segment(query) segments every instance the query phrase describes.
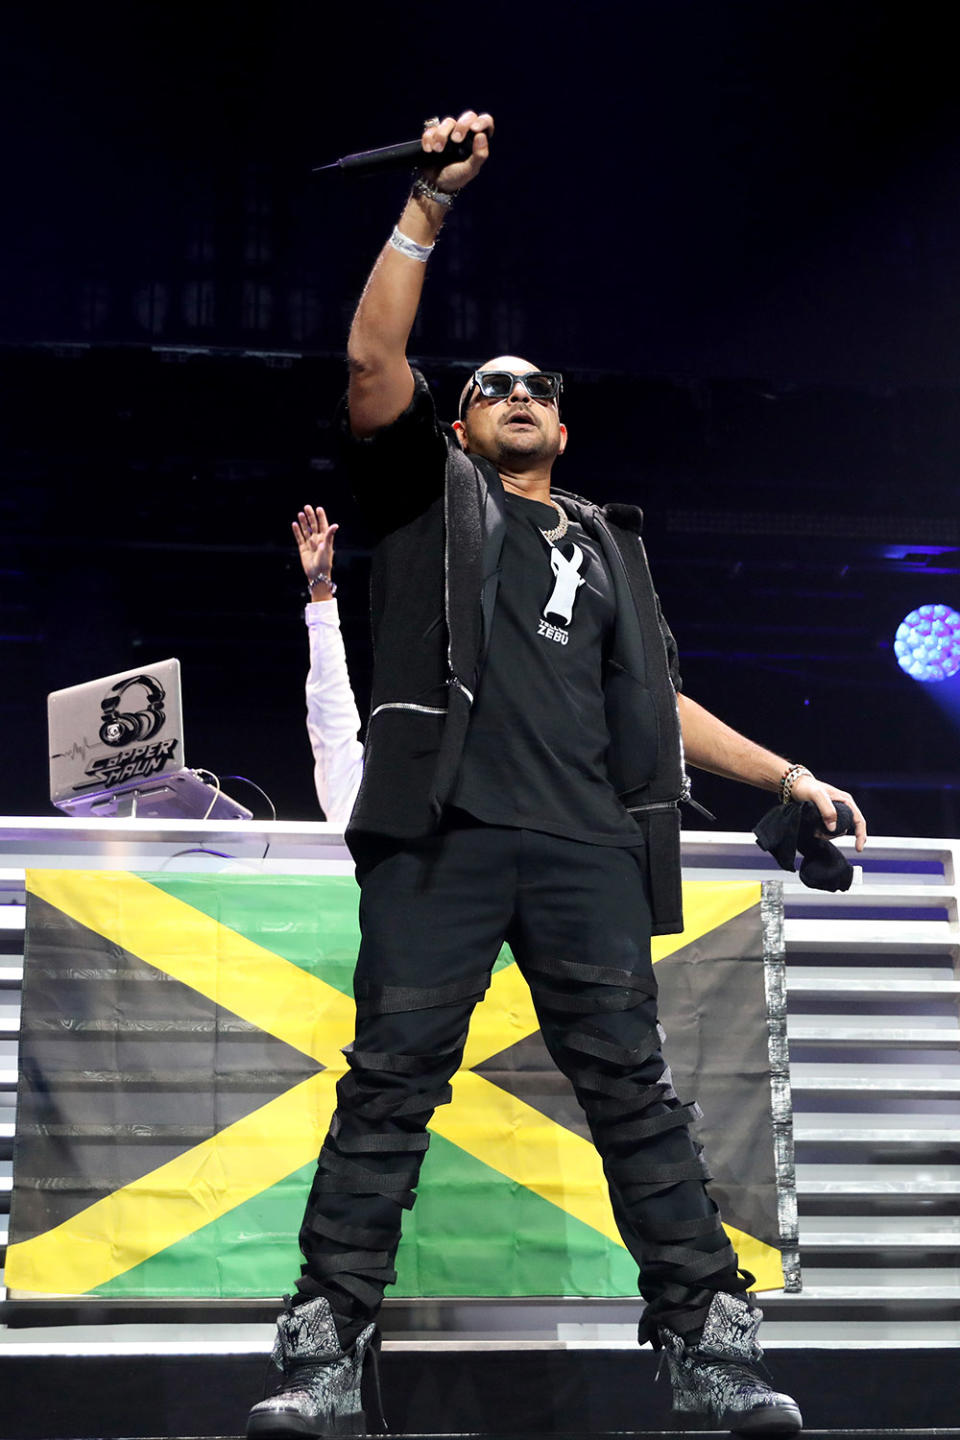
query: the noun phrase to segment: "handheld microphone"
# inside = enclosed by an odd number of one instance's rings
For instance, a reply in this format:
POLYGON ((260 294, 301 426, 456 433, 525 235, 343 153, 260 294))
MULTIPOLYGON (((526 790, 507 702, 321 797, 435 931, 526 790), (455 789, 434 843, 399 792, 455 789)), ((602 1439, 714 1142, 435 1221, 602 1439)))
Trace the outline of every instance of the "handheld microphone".
POLYGON ((453 162, 465 160, 472 154, 474 132, 470 132, 464 140, 459 142, 448 141, 441 152, 425 152, 419 139, 390 146, 347 155, 329 164, 312 168, 311 174, 338 168, 345 173, 358 174, 369 174, 387 170, 405 168, 419 161, 422 166, 441 168, 453 162))

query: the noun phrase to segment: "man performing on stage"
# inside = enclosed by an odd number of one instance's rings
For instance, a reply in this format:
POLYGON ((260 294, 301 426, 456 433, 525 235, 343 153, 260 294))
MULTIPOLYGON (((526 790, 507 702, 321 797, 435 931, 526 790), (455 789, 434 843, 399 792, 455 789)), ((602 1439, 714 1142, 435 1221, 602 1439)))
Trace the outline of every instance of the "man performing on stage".
POLYGON ((802 1425, 795 1401, 773 1391, 757 1371, 759 1316, 705 1183, 709 1173, 689 1129, 697 1108, 677 1098, 661 1050, 649 937, 681 930, 678 803, 688 795, 685 762, 816 806, 830 831, 839 799, 852 808, 862 849, 865 825, 850 796, 734 732, 682 693, 673 639, 660 613, 639 536, 640 513, 631 506, 598 506, 551 486, 552 467, 568 441, 560 416, 561 376, 509 355, 490 361, 467 378, 454 427, 439 426, 428 388, 405 360, 429 256, 454 197, 483 168, 493 119, 470 111, 424 131, 425 168, 367 282, 349 338, 348 444, 356 491, 379 535, 371 579, 375 667, 362 782, 348 833, 359 879, 362 940, 355 978, 358 1028, 299 1234, 304 1263, 297 1298, 278 1321, 279 1393, 253 1407, 250 1436, 318 1435, 362 1427, 360 1376, 385 1286, 391 1283, 403 1211, 412 1206, 432 1110, 449 1099, 470 1018, 505 939, 530 985, 546 1045, 575 1090, 604 1163, 614 1213, 646 1302, 638 1334, 666 1352, 677 1412, 750 1435, 791 1435, 802 1425), (439 168, 430 163, 450 138, 473 137, 471 158, 439 168))

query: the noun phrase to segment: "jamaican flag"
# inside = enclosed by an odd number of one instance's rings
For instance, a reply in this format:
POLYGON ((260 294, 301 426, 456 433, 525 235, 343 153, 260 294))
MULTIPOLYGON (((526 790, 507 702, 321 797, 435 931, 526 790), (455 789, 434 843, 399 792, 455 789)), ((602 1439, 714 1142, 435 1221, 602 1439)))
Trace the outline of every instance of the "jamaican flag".
MULTIPOLYGON (((270 1297, 289 1289, 299 1269, 296 1233, 352 1029, 351 976, 358 943, 356 882, 340 874, 279 877, 40 870, 29 872, 18 1113, 7 1284, 13 1296, 270 1297)), ((636 1293, 635 1265, 618 1240, 600 1164, 571 1091, 547 1058, 527 988, 506 949, 472 1024, 452 1103, 436 1112, 415 1209, 406 1216, 396 1295, 624 1295, 636 1293)), ((686 887, 687 930, 654 941, 668 1054, 680 1098, 700 1097, 706 1116, 701 1129, 730 1236, 762 1289, 796 1285, 794 1208, 788 1185, 792 1159, 784 1029, 779 885, 693 883, 686 887)))

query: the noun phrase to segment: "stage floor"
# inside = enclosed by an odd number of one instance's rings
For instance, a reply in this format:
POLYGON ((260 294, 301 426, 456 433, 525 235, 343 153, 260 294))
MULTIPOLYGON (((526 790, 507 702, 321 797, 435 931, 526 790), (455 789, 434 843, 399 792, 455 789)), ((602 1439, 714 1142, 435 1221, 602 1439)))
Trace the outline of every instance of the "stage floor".
MULTIPOLYGON (((383 1407, 392 1435, 488 1435, 503 1440, 570 1440, 596 1435, 661 1436, 680 1432, 672 1422, 670 1386, 665 1373, 656 1381, 657 1358, 650 1350, 572 1346, 436 1345, 424 1343, 384 1345, 381 1363, 383 1407)), ((250 1406, 262 1397, 267 1376, 266 1349, 259 1337, 254 1350, 186 1355, 183 1350, 149 1350, 134 1340, 108 1354, 40 1352, 42 1337, 19 1332, 32 1354, 0 1346, 0 1440, 212 1440, 241 1433, 250 1406)), ((767 1355, 773 1384, 796 1397, 809 1427, 804 1434, 869 1439, 874 1436, 922 1440, 959 1435, 955 1349, 876 1351, 868 1345, 859 1351, 784 1349, 767 1355)))
MULTIPOLYGON (((960 1428, 934 1428, 930 1429, 806 1429, 801 1433, 810 1440, 952 1440, 960 1435, 960 1428)), ((682 1434, 692 1440, 699 1436, 714 1437, 727 1432, 687 1430, 675 1430, 601 1431, 595 1430, 563 1432, 556 1435, 554 1440, 593 1440, 602 1435, 616 1436, 618 1440, 662 1440, 682 1434)), ((164 1436, 142 1437, 142 1440, 245 1440, 242 1436, 164 1436)), ((429 1440, 463 1440, 462 1432, 430 1432, 429 1440)), ((501 1435, 499 1440, 529 1440, 529 1432, 518 1431, 501 1435)), ((73 1437, 58 1436, 56 1440, 112 1440, 108 1437, 82 1435, 73 1437)), ((427 1440, 424 1432, 410 1433, 410 1440, 427 1440)), ((389 1431, 398 1440, 409 1440, 398 1432, 389 1431)))

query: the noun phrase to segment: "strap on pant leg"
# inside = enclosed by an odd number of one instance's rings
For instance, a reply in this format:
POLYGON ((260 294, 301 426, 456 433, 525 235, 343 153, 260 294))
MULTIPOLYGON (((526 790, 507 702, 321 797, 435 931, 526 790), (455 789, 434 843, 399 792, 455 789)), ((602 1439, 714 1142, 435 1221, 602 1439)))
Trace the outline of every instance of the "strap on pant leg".
POLYGON ((389 1229, 346 1224, 318 1214, 310 1218, 311 1227, 316 1233, 337 1241, 345 1247, 355 1246, 376 1250, 388 1247, 392 1239, 392 1233, 389 1229))
POLYGON ((690 1204, 690 1183, 701 1186, 710 1178, 698 1141, 681 1136, 701 1114, 696 1102, 681 1103, 660 1050, 663 1037, 661 1026, 653 1024, 629 1047, 603 1033, 602 1022, 575 1024, 563 1039, 566 1069, 588 1116, 611 1186, 615 1213, 625 1240, 640 1265, 640 1289, 648 1303, 640 1328, 641 1339, 655 1339, 658 1325, 668 1324, 679 1333, 699 1333, 717 1288, 743 1290, 748 1282, 738 1277, 736 1254, 723 1231, 716 1208, 702 1192, 691 1197, 701 1206, 708 1203, 711 1213, 664 1220, 662 1211, 675 1194, 678 1204, 690 1204), (660 1202, 653 1212, 648 1204, 655 1196, 660 1202))
POLYGON ((415 1012, 444 1007, 467 1001, 477 1004, 489 986, 490 975, 482 974, 441 986, 423 987, 386 985, 358 981, 355 986, 358 1018, 362 1019, 382 1015, 415 1012))
MULTIPOLYGON (((600 987, 629 990, 654 998, 657 993, 657 985, 654 976, 639 975, 632 971, 537 954, 525 957, 524 968, 535 976, 542 976, 564 982, 573 982, 576 987, 588 992, 600 987)), ((553 992, 544 998, 548 1004, 553 992)), ((538 984, 538 996, 544 993, 538 984)))
POLYGON ((548 1043, 561 1068, 571 1079, 604 1162, 618 1225, 640 1268, 640 1289, 648 1303, 643 1323, 654 1338, 658 1324, 673 1322, 679 1334, 701 1328, 716 1289, 743 1289, 747 1282, 738 1278, 736 1256, 703 1185, 710 1179, 701 1148, 688 1129, 702 1115, 695 1102, 681 1103, 660 1050, 665 1035, 655 1018, 656 981, 651 969, 639 976, 617 969, 535 954, 526 961, 548 1043), (633 1011, 628 1024, 615 1017, 633 1011))
POLYGON ((377 1312, 385 1285, 395 1282, 393 1260, 399 1240, 402 1211, 413 1206, 421 1161, 430 1141, 425 1127, 435 1107, 451 1099, 450 1078, 458 1066, 465 1035, 465 1016, 488 985, 487 975, 436 987, 358 985, 358 1035, 376 1033, 363 1024, 385 1015, 396 1016, 410 1035, 406 1052, 378 1050, 354 1044, 343 1051, 349 1068, 338 1084, 338 1107, 320 1155, 300 1235, 306 1266, 297 1287, 305 1294, 326 1294, 343 1337, 377 1312), (416 1018, 450 1005, 458 1031, 451 1046, 427 1051, 416 1048, 438 1029, 434 1020, 418 1027, 416 1018))
POLYGON ((449 1103, 452 1098, 452 1088, 449 1082, 433 1090, 415 1092, 411 1094, 405 1089, 384 1092, 366 1090, 353 1071, 349 1071, 339 1081, 337 1089, 338 1097, 345 1110, 366 1120, 387 1120, 395 1118, 428 1115, 437 1107, 449 1103))
POLYGON ((634 1046, 626 1046, 605 1036, 598 1026, 584 1025, 563 1035, 563 1047, 575 1057, 570 1068, 576 1069, 576 1057, 582 1054, 602 1060, 615 1067, 614 1074, 628 1072, 639 1067, 659 1050, 664 1038, 664 1033, 659 1025, 646 1027, 639 1043, 634 1046))

